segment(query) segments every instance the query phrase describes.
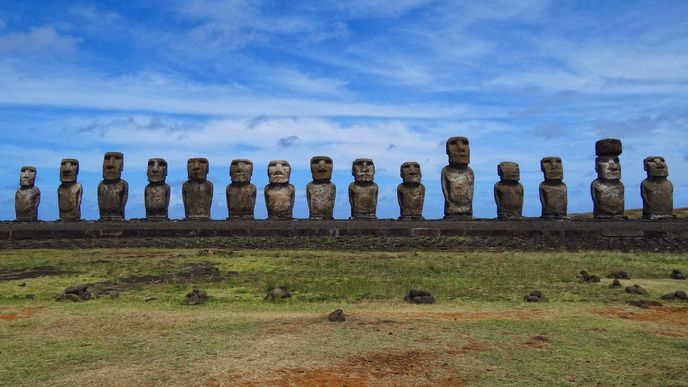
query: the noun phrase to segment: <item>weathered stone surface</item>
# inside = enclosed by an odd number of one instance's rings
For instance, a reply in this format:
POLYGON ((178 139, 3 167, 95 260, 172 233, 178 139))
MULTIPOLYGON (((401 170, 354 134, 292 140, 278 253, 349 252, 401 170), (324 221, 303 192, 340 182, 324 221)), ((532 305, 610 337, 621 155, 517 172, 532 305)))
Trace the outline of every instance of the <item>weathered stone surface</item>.
POLYGON ((36 221, 38 218, 38 207, 40 203, 40 190, 35 186, 36 168, 32 166, 25 166, 21 168, 20 177, 20 187, 15 194, 15 203, 16 221, 36 221))
POLYGON ((595 275, 590 275, 587 271, 583 270, 581 271, 580 272, 580 277, 583 282, 588 282, 593 283, 600 282, 600 280, 599 276, 595 275))
POLYGON ((128 184, 125 180, 121 179, 124 163, 124 157, 122 153, 118 152, 107 152, 104 157, 103 166, 103 180, 98 186, 98 202, 101 221, 120 221, 125 219, 125 208, 128 197, 128 184))
POLYGON ((444 219, 455 219, 462 220, 471 218, 473 213, 472 205, 474 190, 474 174, 472 170, 468 165, 470 161, 470 151, 469 142, 466 137, 450 137, 446 143, 446 151, 450 163, 441 170, 441 181, 442 189, 445 201, 444 208, 444 219))
POLYGON ((273 301, 287 298, 291 298, 292 294, 290 293, 286 287, 281 286, 276 288, 275 288, 268 292, 269 293, 265 296, 265 300, 269 300, 273 301))
POLYGON ((501 180, 494 185, 494 196, 497 207, 497 217, 501 219, 509 219, 520 218, 522 214, 524 192, 523 187, 519 182, 520 176, 520 171, 517 163, 508 161, 499 163, 497 170, 501 180))
POLYGON ((148 160, 147 171, 147 175, 149 183, 145 188, 144 195, 146 214, 146 218, 153 220, 159 220, 168 219, 168 210, 170 199, 170 186, 165 182, 167 174, 168 166, 167 162, 161 158, 152 158, 148 160))
POLYGON ((87 290, 88 286, 87 284, 78 284, 76 285, 70 286, 66 288, 65 288, 64 292, 67 294, 78 294, 86 290, 87 290))
POLYGON ((194 288, 191 292, 187 293, 183 302, 184 304, 189 305, 196 305, 204 303, 208 298, 207 293, 203 290, 198 289, 194 288))
POLYGON ((625 290, 626 293, 642 295, 646 295, 648 294, 646 290, 636 283, 635 285, 626 287, 625 290))
POLYGON ((352 164, 352 174, 355 180, 348 187, 349 200, 351 208, 351 219, 376 219, 376 211, 378 195, 378 186, 374 181, 375 168, 373 160, 365 158, 358 158, 352 164))
POLYGON ((56 297, 56 301, 68 301, 77 302, 81 299, 80 298, 77 294, 73 294, 69 293, 70 294, 66 294, 62 293, 64 294, 60 294, 56 297))
POLYGON ((332 158, 325 156, 316 156, 310 159, 311 172, 313 181, 308 184, 306 190, 307 201, 309 210, 309 218, 312 220, 324 220, 333 219, 333 212, 336 196, 336 187, 331 181, 333 166, 332 158))
POLYGON ((617 272, 613 272, 608 275, 607 274, 607 278, 621 279, 630 279, 630 275, 625 271, 615 271, 617 272))
POLYGON ((686 278, 686 277, 682 271, 678 269, 672 269, 672 271, 670 275, 670 278, 680 280, 685 280, 686 278))
POLYGON ((547 299, 544 295, 542 291, 538 290, 534 290, 523 298, 527 302, 543 302, 547 301, 547 299))
POLYGON ((397 197, 400 209, 400 215, 399 219, 406 220, 423 220, 422 216, 425 193, 425 187, 421 182, 422 174, 420 164, 416 162, 404 162, 400 168, 400 175, 403 181, 397 188, 397 197))
POLYGON ((609 286, 611 288, 621 288, 622 286, 622 285, 618 278, 617 280, 616 277, 609 286))
POLYGON ((619 156, 622 152, 622 142, 618 139, 606 138, 608 139, 602 139, 597 141, 595 145, 595 152, 597 156, 619 156))
POLYGON ((622 219, 624 212, 624 184, 620 181, 621 175, 621 168, 618 157, 614 156, 598 156, 595 161, 595 169, 599 177, 591 183, 591 194, 594 205, 593 213, 595 218, 600 219, 622 219))
POLYGON ((563 181, 563 167, 561 158, 549 156, 541 159, 540 164, 541 170, 544 175, 544 180, 539 186, 539 195, 542 208, 541 217, 549 219, 559 219, 567 217, 567 187, 563 181))
POLYGON ((668 173, 668 168, 664 158, 659 156, 651 156, 644 159, 644 169, 647 173, 647 178, 641 182, 641 195, 643 203, 643 218, 648 219, 667 219, 673 217, 673 184, 667 179, 668 173))
POLYGON ((413 288, 404 296, 404 300, 411 303, 420 304, 434 304, 436 301, 434 297, 432 296, 430 292, 424 289, 417 288, 413 288))
POLYGON ((77 221, 81 219, 81 206, 83 190, 81 184, 77 182, 77 178, 79 170, 79 162, 75 159, 62 159, 60 167, 60 178, 61 184, 58 188, 58 198, 59 218, 63 221, 77 221))
POLYGON ((185 211, 185 219, 190 220, 205 220, 210 218, 210 214, 213 195, 213 183, 206 179, 209 171, 209 161, 205 158, 190 158, 187 162, 187 166, 188 180, 182 185, 182 193, 185 211))
POLYGON ((342 309, 336 309, 335 311, 331 312, 328 316, 328 320, 331 322, 342 322, 346 321, 346 317, 342 309))
POLYGON ((254 219, 254 211, 255 207, 257 190, 255 185, 251 183, 251 179, 253 171, 253 164, 251 160, 245 159, 236 159, 231 161, 230 170, 231 183, 226 187, 226 194, 228 210, 228 219, 254 219))
POLYGON ((295 197, 295 189, 293 185, 289 183, 291 168, 289 163, 284 160, 272 160, 268 166, 268 170, 269 184, 265 186, 264 191, 265 201, 268 214, 268 219, 277 220, 291 220, 295 197))

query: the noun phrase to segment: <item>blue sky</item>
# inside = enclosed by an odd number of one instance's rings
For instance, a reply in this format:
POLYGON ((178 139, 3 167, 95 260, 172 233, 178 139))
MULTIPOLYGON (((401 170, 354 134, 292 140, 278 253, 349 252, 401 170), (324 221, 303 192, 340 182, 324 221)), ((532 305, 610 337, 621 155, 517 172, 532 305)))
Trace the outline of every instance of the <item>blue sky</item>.
POLYGON ((627 208, 640 208, 639 184, 644 177, 641 160, 648 155, 665 156, 675 188, 675 208, 688 205, 688 1, 495 1, 371 0, 302 2, 179 0, 135 2, 110 1, 96 2, 68 1, 37 2, 0 0, 0 202, 0 219, 14 219, 14 197, 21 165, 36 165, 42 198, 38 216, 46 221, 57 218, 56 192, 60 159, 73 156, 81 161, 80 180, 84 186, 83 217, 97 219, 96 187, 101 178, 102 154, 107 151, 125 152, 124 178, 131 184, 126 217, 144 217, 143 194, 147 158, 163 157, 171 164, 168 182, 172 187, 171 217, 182 218, 181 184, 186 178, 186 158, 207 156, 215 192, 212 213, 218 219, 226 217, 225 195, 230 159, 251 158, 255 165, 253 183, 258 186, 257 218, 267 216, 261 190, 267 182, 267 162, 281 158, 291 162, 297 194, 294 216, 307 217, 305 187, 310 178, 307 161, 314 155, 330 155, 335 163, 334 183, 339 187, 334 216, 345 219, 350 212, 346 191, 353 159, 366 156, 375 160, 380 191, 378 217, 397 217, 396 187, 402 161, 420 161, 426 188, 425 217, 440 218, 444 209, 438 174, 447 161, 443 144, 449 136, 469 136, 476 179, 474 210, 477 217, 497 216, 492 191, 499 161, 519 162, 525 193, 524 216, 539 216, 540 157, 562 156, 569 193, 569 212, 591 212, 589 185, 594 178, 594 141, 613 136, 623 139, 622 171, 627 208))

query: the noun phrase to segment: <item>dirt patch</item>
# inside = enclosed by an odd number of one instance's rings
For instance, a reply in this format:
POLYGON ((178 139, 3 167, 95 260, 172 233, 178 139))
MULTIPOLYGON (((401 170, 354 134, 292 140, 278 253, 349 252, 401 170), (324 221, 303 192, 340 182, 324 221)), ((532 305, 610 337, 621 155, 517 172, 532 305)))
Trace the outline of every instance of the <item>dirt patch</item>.
POLYGON ((547 337, 542 335, 537 335, 532 337, 528 340, 518 345, 519 348, 524 349, 543 349, 549 346, 551 340, 547 337))
POLYGON ((4 313, 0 314, 0 320, 7 321, 12 321, 29 318, 36 314, 40 308, 24 308, 16 312, 4 313))
POLYGON ((661 322, 677 326, 688 326, 688 307, 663 307, 659 308, 650 308, 639 311, 630 311, 620 308, 609 308, 597 312, 603 316, 643 322, 661 322))
POLYGON ((23 269, 8 270, 4 270, 0 271, 0 281, 7 281, 20 279, 24 279, 35 278, 45 276, 54 276, 64 274, 65 272, 57 268, 51 267, 37 267, 33 268, 23 269))

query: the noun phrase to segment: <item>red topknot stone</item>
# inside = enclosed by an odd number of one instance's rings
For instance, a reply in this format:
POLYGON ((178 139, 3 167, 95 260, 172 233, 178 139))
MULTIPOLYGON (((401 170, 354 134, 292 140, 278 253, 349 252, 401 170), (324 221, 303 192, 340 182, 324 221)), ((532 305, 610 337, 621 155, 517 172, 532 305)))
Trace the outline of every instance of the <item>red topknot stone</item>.
POLYGON ((622 152, 622 142, 618 139, 610 139, 606 139, 598 140, 595 145, 595 151, 597 156, 619 156, 622 152))

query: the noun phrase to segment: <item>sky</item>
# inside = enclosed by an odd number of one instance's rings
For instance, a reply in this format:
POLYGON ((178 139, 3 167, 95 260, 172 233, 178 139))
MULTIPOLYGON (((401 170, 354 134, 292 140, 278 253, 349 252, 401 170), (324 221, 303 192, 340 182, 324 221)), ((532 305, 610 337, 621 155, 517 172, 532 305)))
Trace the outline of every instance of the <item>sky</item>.
POLYGON ((492 185, 498 181, 497 164, 502 161, 518 162, 525 191, 524 216, 540 216, 538 185, 543 179, 538 160, 546 156, 561 156, 569 195, 569 213, 591 212, 590 183, 594 178, 594 142, 611 136, 623 140, 622 180, 626 188, 626 208, 642 208, 639 186, 645 175, 641 161, 651 155, 665 156, 675 191, 674 206, 688 208, 688 1, 618 1, 441 1, 437 0, 265 1, 162 0, 143 2, 58 0, 47 2, 0 0, 0 220, 14 220, 14 196, 23 164, 38 167, 36 186, 42 191, 39 219, 56 220, 60 159, 80 159, 80 181, 84 187, 82 217, 98 219, 96 187, 102 178, 102 157, 107 150, 125 153, 123 178, 130 184, 126 218, 143 218, 147 159, 165 157, 170 167, 167 181, 172 188, 170 218, 184 218, 181 186, 186 179, 186 159, 207 156, 214 189, 212 218, 227 218, 226 192, 231 159, 248 158, 254 161, 253 183, 258 187, 256 218, 267 217, 263 195, 269 160, 289 160, 296 193, 294 217, 308 217, 304 188, 311 179, 308 160, 317 154, 333 157, 337 190, 335 218, 347 218, 350 214, 347 192, 354 158, 373 158, 379 187, 378 218, 399 217, 396 195, 400 165, 407 160, 420 162, 426 191, 424 214, 429 220, 443 217, 440 171, 447 162, 444 143, 451 136, 469 137, 475 181, 474 216, 484 218, 497 217, 492 185))

